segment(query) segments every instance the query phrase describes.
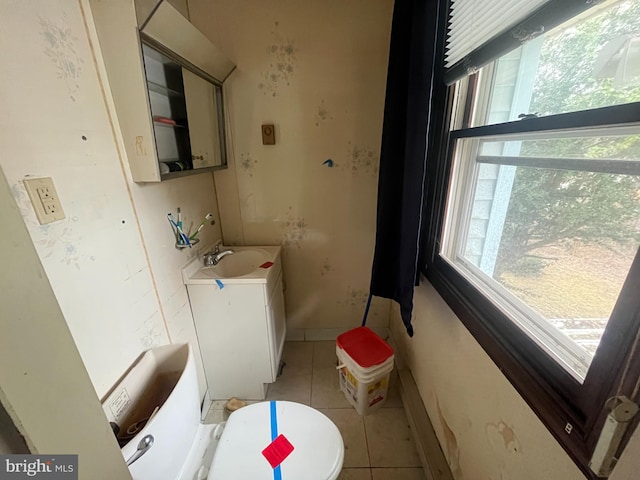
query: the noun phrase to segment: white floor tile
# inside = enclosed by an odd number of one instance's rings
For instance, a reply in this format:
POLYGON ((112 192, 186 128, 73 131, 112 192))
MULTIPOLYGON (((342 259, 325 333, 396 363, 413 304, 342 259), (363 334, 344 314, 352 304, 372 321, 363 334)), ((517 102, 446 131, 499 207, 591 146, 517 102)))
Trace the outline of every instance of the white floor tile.
POLYGON ((285 371, 281 377, 279 377, 275 383, 269 385, 266 400, 285 400, 310 405, 311 401, 311 385, 312 377, 311 373, 298 373, 285 371))
POLYGON ((286 342, 283 351, 282 360, 285 364, 280 375, 274 383, 270 384, 268 388, 266 400, 286 400, 301 403, 309 406, 311 402, 311 387, 312 375, 313 343, 307 342, 286 342))
POLYGON ((347 469, 343 469, 339 476, 337 480, 372 480, 370 468, 349 468, 347 469))
POLYGON ((364 418, 369 454, 372 467, 421 467, 414 441, 403 408, 382 408, 364 418))
POLYGON ((303 373, 311 373, 314 348, 313 342, 285 342, 285 345, 283 349, 282 360, 286 365, 283 370, 283 375, 288 372, 303 373))
POLYGON ((313 368, 321 367, 319 368, 328 367, 337 367, 336 342, 334 341, 318 341, 314 343, 313 368))
POLYGON ((362 418, 353 408, 350 409, 332 409, 320 410, 326 415, 336 424, 341 433, 345 447, 345 456, 343 468, 364 467, 370 467, 364 425, 362 418))
POLYGON ((426 480, 426 477, 422 468, 372 468, 373 480, 426 480))
POLYGON ((381 408, 403 408, 401 396, 400 392, 400 388, 398 376, 395 368, 391 373, 389 382, 387 399, 381 408))
POLYGON ((351 407, 344 394, 340 389, 339 384, 339 378, 338 371, 333 367, 314 367, 313 372, 311 406, 315 408, 351 408, 351 407))
POLYGON ((220 423, 224 421, 228 418, 228 414, 224 414, 226 413, 224 409, 210 409, 207 415, 204 420, 203 424, 213 424, 220 423))

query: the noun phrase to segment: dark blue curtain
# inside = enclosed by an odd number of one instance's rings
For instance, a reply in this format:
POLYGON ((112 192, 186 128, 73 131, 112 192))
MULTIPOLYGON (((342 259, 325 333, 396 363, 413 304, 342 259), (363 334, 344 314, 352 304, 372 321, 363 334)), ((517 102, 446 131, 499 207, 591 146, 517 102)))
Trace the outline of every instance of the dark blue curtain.
POLYGON ((438 19, 441 0, 395 0, 393 15, 382 138, 378 192, 376 241, 370 290, 371 295, 394 299, 400 306, 402 319, 409 335, 414 335, 411 320, 413 304, 413 293, 418 277, 418 260, 429 131, 432 126, 432 95, 435 79, 435 69, 440 67, 441 61, 436 62, 438 19))

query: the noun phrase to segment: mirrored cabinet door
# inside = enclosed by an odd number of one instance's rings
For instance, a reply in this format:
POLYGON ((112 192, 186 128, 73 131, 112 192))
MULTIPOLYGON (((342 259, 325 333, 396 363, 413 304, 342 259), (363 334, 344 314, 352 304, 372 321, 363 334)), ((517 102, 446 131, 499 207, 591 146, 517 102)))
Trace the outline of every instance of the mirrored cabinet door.
POLYGON ((160 173, 163 180, 187 174, 200 169, 226 166, 226 157, 222 116, 222 86, 213 83, 187 69, 175 59, 170 57, 148 45, 142 45, 148 95, 160 173))
POLYGON ((221 123, 218 118, 219 106, 221 99, 221 87, 213 84, 184 68, 182 72, 189 129, 191 149, 191 158, 194 168, 202 168, 222 165, 222 155, 224 151, 223 136, 220 131, 221 123))

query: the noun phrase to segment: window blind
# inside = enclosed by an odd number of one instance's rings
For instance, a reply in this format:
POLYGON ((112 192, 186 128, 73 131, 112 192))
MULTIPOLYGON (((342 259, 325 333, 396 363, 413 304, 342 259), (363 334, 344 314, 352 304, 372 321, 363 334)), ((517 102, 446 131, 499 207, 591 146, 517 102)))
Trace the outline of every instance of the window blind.
POLYGON ((556 26, 598 4, 598 0, 449 0, 450 6, 444 56, 444 80, 446 84, 452 84, 490 62, 541 34, 548 32, 556 26))
POLYGON ((445 57, 445 67, 450 68, 470 53, 480 47, 493 38, 508 30, 550 0, 451 0, 450 15, 445 57))

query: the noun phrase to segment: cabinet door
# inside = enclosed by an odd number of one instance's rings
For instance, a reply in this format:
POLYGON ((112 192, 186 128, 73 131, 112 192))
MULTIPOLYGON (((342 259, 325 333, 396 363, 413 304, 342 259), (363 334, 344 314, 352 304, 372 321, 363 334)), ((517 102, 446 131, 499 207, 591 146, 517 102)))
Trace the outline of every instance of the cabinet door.
POLYGON ((213 166, 218 166, 222 164, 219 121, 218 116, 219 107, 218 102, 219 96, 215 90, 219 87, 183 68, 182 70, 191 148, 193 167, 194 169, 213 166))
POLYGON ((235 397, 255 400, 264 398, 263 384, 272 382, 272 371, 270 364, 269 332, 265 315, 265 297, 263 284, 228 284, 221 290, 215 285, 188 285, 187 288, 209 390, 213 400, 235 397))
POLYGON ((278 370, 286 335, 286 328, 285 307, 282 283, 282 274, 280 274, 271 293, 268 303, 266 307, 268 327, 270 335, 269 341, 270 345, 272 379, 276 380, 278 370))
POLYGON ((180 170, 191 168, 189 137, 187 126, 187 118, 182 75, 182 67, 161 53, 148 46, 143 44, 142 49, 146 76, 150 110, 153 122, 155 140, 158 160, 161 164, 160 168, 161 172, 180 170), (165 164, 166 169, 161 165, 165 164))

